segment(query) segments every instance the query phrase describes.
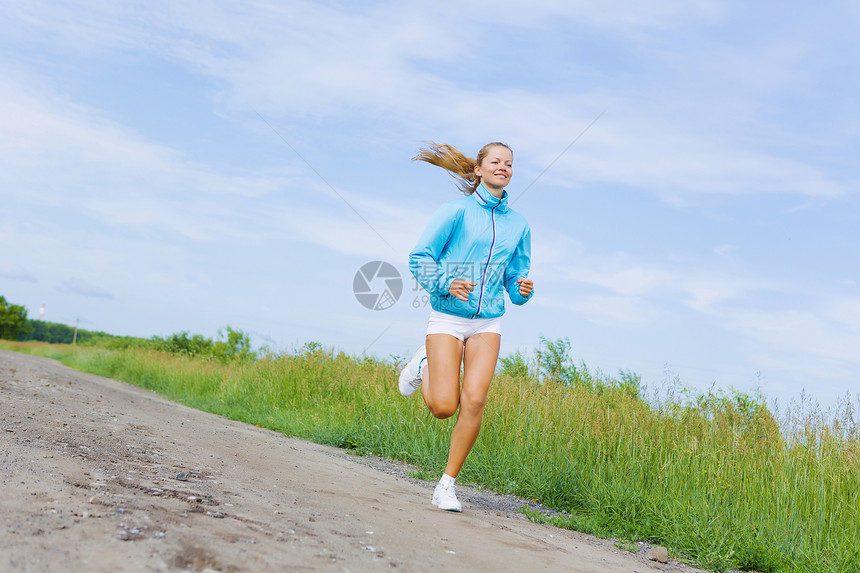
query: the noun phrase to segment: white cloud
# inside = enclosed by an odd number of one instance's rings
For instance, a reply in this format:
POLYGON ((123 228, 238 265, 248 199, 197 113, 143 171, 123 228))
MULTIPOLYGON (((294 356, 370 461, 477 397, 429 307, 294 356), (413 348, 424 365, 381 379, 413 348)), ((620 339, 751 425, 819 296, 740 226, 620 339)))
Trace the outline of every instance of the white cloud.
POLYGON ((84 296, 112 300, 115 298, 113 294, 101 287, 90 283, 84 280, 73 277, 60 284, 58 288, 62 291, 70 292, 84 296))
POLYGON ((17 264, 0 260, 0 277, 13 280, 31 283, 36 283, 37 281, 36 277, 30 272, 23 267, 17 264))
POLYGON ((679 270, 676 278, 679 289, 685 296, 683 300, 684 304, 694 310, 706 313, 719 314, 724 304, 748 301, 754 296, 769 293, 787 293, 797 288, 785 282, 751 274, 739 267, 727 268, 713 267, 715 268, 701 268, 685 273, 679 270))
MULTIPOLYGON (((768 45, 758 47, 760 53, 750 54, 747 47, 710 53, 704 60, 714 69, 735 71, 760 87, 736 91, 737 81, 727 80, 726 91, 710 90, 700 94, 684 82, 688 70, 668 71, 655 88, 631 93, 618 89, 572 86, 561 93, 502 87, 490 89, 451 81, 444 73, 445 62, 457 63, 466 54, 483 52, 491 45, 486 22, 530 33, 565 23, 610 30, 621 38, 696 24, 713 23, 728 17, 723 3, 704 0, 686 4, 616 0, 608 6, 582 2, 504 3, 490 11, 483 2, 467 3, 453 19, 450 12, 433 5, 380 4, 348 8, 313 2, 293 2, 287 5, 172 4, 141 9, 106 3, 75 5, 34 4, 20 12, 27 25, 57 34, 71 45, 92 44, 103 49, 132 48, 181 62, 222 86, 218 107, 244 118, 254 108, 273 118, 311 114, 328 118, 357 115, 410 125, 423 124, 427 133, 441 132, 471 145, 476 133, 502 133, 525 146, 523 156, 534 172, 547 165, 602 108, 610 111, 546 177, 561 185, 607 183, 643 188, 677 201, 687 193, 788 193, 812 196, 837 196, 845 192, 844 184, 805 160, 779 156, 761 146, 763 137, 786 139, 784 131, 764 123, 750 125, 757 99, 771 82, 761 80, 761 68, 787 89, 804 77, 797 72, 803 55, 768 45), (442 70, 425 66, 426 62, 438 63, 442 70), (727 99, 734 108, 725 112, 727 99)), ((674 57, 651 48, 647 57, 669 61, 674 57)), ((684 55, 684 62, 703 59, 694 51, 684 55)), ((128 149, 130 158, 141 150, 128 149)))
POLYGON ((732 262, 735 258, 735 254, 738 249, 736 245, 726 244, 722 244, 724 245, 719 245, 713 248, 714 252, 721 257, 732 262))
POLYGON ((856 334, 860 334, 860 298, 843 298, 829 301, 822 314, 829 319, 856 334))
POLYGON ((281 195, 295 185, 295 177, 288 169, 242 176, 219 172, 217 168, 187 160, 179 151, 146 140, 134 131, 100 116, 97 111, 71 103, 51 93, 36 95, 32 87, 15 85, 8 79, 0 83, 0 104, 8 116, 0 128, 0 164, 3 168, 0 180, 6 180, 4 195, 18 203, 31 206, 33 213, 44 207, 64 207, 69 215, 87 217, 125 233, 147 231, 166 232, 198 241, 210 241, 227 236, 242 239, 256 234, 252 226, 245 224, 258 199, 281 195))
POLYGON ((860 330, 847 331, 846 325, 836 321, 828 320, 820 314, 804 310, 795 310, 787 309, 771 312, 766 312, 759 310, 735 310, 726 318, 731 327, 748 339, 767 344, 772 348, 780 349, 784 353, 794 353, 798 356, 816 356, 860 364, 860 355, 857 351, 860 346, 860 330))
POLYGON ((569 297, 562 299, 548 295, 543 295, 532 300, 535 305, 568 311, 584 317, 595 324, 608 325, 615 327, 641 326, 653 321, 660 315, 660 311, 646 301, 634 296, 596 295, 590 295, 580 298, 569 297))
MULTIPOLYGON (((608 255, 581 253, 575 257, 577 264, 573 265, 558 261, 549 272, 553 279, 586 287, 597 288, 596 300, 601 304, 588 304, 588 314, 595 315, 602 309, 607 309, 606 318, 610 320, 618 318, 625 314, 638 317, 639 322, 654 319, 661 313, 678 313, 681 304, 699 313, 717 318, 728 304, 744 304, 755 296, 768 293, 784 293, 801 290, 799 286, 754 275, 747 271, 736 260, 719 261, 710 265, 703 263, 693 265, 688 262, 674 263, 656 263, 642 260, 623 253, 608 255), (615 312, 609 305, 602 304, 606 299, 614 304, 623 299, 624 313, 615 312), (637 305, 641 307, 639 312, 631 311, 637 305)), ((733 251, 724 246, 714 249, 721 255, 733 251)), ((567 306, 576 312, 584 307, 567 306)))
MULTIPOLYGON (((658 268, 642 266, 635 262, 629 263, 625 260, 618 260, 604 263, 600 267, 588 266, 568 267, 560 269, 560 277, 578 282, 599 286, 622 295, 644 294, 653 291, 659 287, 669 286, 672 282, 672 274, 658 268)), ((627 257, 618 257, 622 259, 627 257)))
MULTIPOLYGON (((132 130, 100 116, 98 112, 47 93, 38 97, 32 87, 16 85, 8 79, 0 84, 0 106, 10 110, 9 120, 0 127, 0 142, 20 142, 21 148, 10 144, 0 156, 7 197, 29 212, 38 213, 48 207, 63 207, 66 221, 77 219, 97 223, 94 233, 101 236, 107 251, 128 243, 117 238, 144 237, 151 249, 164 250, 166 243, 179 238, 195 242, 247 243, 259 244, 288 237, 324 246, 335 252, 397 259, 411 248, 417 236, 411 222, 418 208, 413 201, 393 202, 369 195, 339 190, 336 194, 311 172, 301 174, 289 168, 243 176, 224 174, 215 167, 188 161, 177 150, 146 140, 132 130), (12 195, 13 189, 28 187, 29 193, 12 195), (60 185, 57 179, 57 165, 64 165, 60 185)), ((25 232, 33 242, 39 231, 23 228, 30 219, 22 218, 8 232, 19 240, 25 232)), ((51 249, 65 251, 69 246, 55 243, 51 249)))
POLYGON ((515 0, 508 0, 508 8, 519 8, 516 13, 505 12, 505 18, 527 22, 532 19, 554 20, 562 16, 591 26, 627 33, 637 30, 665 31, 677 27, 687 25, 691 22, 706 22, 713 23, 725 17, 726 12, 722 2, 710 0, 698 0, 682 3, 667 1, 659 1, 644 3, 633 0, 613 0, 597 4, 583 0, 560 0, 528 4, 524 4, 515 0))
POLYGON ((560 232, 542 224, 538 223, 531 225, 532 235, 532 266, 540 272, 540 268, 555 268, 559 265, 565 265, 571 260, 575 260, 585 255, 585 249, 582 243, 571 237, 569 233, 560 232))
MULTIPOLYGON (((844 184, 815 165, 775 155, 770 151, 757 149, 751 142, 740 140, 735 135, 695 133, 692 126, 659 117, 649 118, 633 111, 633 101, 625 101, 618 107, 610 107, 608 112, 582 139, 572 151, 560 159, 549 176, 554 184, 582 186, 591 183, 609 183, 650 190, 676 206, 684 206, 684 194, 695 193, 745 194, 786 193, 819 197, 832 197, 842 195, 847 191, 844 184), (568 178, 565 173, 576 174, 568 178)), ((553 152, 551 145, 560 151, 568 144, 569 133, 578 133, 586 122, 561 115, 547 125, 541 140, 548 158, 553 152)), ((639 112, 648 110, 637 106, 639 112)))

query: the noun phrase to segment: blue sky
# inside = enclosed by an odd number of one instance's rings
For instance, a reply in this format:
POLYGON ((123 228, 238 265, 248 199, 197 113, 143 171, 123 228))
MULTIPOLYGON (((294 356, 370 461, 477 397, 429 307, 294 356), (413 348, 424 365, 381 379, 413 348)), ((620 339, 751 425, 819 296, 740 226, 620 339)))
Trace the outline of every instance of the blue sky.
POLYGON ((609 374, 631 368, 653 387, 677 377, 687 386, 734 388, 786 400, 805 392, 828 404, 860 383, 860 211, 858 202, 860 6, 851 2, 591 2, 287 2, 32 2, 0 7, 0 294, 36 314, 45 302, 47 319, 142 338, 187 330, 213 336, 226 324, 250 333, 255 341, 285 351, 312 340, 354 354, 409 355, 422 340, 428 312, 408 275, 406 257, 435 208, 458 195, 451 178, 437 168, 409 160, 424 141, 449 142, 472 154, 487 141, 504 140, 515 150, 514 178, 507 191, 532 228, 535 298, 523 307, 507 306, 502 353, 534 349, 540 336, 570 339, 575 359, 609 374), (352 296, 353 278, 360 266, 375 259, 393 263, 407 279, 402 299, 388 310, 368 311, 352 296))

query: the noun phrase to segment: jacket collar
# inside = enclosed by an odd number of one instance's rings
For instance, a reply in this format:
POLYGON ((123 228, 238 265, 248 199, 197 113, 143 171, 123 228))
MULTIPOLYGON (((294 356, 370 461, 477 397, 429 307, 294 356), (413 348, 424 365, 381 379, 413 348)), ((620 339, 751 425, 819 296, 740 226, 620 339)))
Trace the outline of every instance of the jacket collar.
POLYGON ((508 192, 503 190, 503 194, 501 198, 497 198, 481 183, 472 194, 476 201, 482 206, 488 209, 494 209, 498 212, 504 212, 508 210, 508 192))

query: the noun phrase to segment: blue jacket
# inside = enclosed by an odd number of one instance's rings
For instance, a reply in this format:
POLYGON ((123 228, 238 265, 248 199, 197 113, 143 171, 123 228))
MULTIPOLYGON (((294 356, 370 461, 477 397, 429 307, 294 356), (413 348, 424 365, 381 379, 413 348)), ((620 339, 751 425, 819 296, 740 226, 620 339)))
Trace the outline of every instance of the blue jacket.
POLYGON ((434 214, 409 257, 410 270, 418 282, 430 295, 431 307, 437 311, 468 318, 492 318, 504 315, 504 288, 514 304, 523 305, 530 297, 520 296, 517 278, 527 278, 530 266, 530 230, 525 218, 508 208, 508 194, 504 191, 501 199, 494 197, 482 184, 474 193, 444 204, 434 214), (449 294, 449 288, 454 279, 465 279, 476 283, 467 303, 449 294))

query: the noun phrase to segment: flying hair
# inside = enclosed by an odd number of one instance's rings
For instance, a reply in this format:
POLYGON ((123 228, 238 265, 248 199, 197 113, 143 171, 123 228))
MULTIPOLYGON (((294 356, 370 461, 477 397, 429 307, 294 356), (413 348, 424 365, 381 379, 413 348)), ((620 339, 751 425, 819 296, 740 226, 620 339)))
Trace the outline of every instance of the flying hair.
POLYGON ((457 182, 458 188, 466 195, 471 195, 477 188, 480 183, 480 179, 475 173, 475 167, 479 165, 487 155, 490 149, 496 146, 504 147, 510 150, 509 146, 500 142, 489 143, 482 147, 478 154, 476 159, 469 158, 456 148, 450 145, 430 142, 426 147, 419 149, 413 160, 426 162, 445 169, 457 182))

